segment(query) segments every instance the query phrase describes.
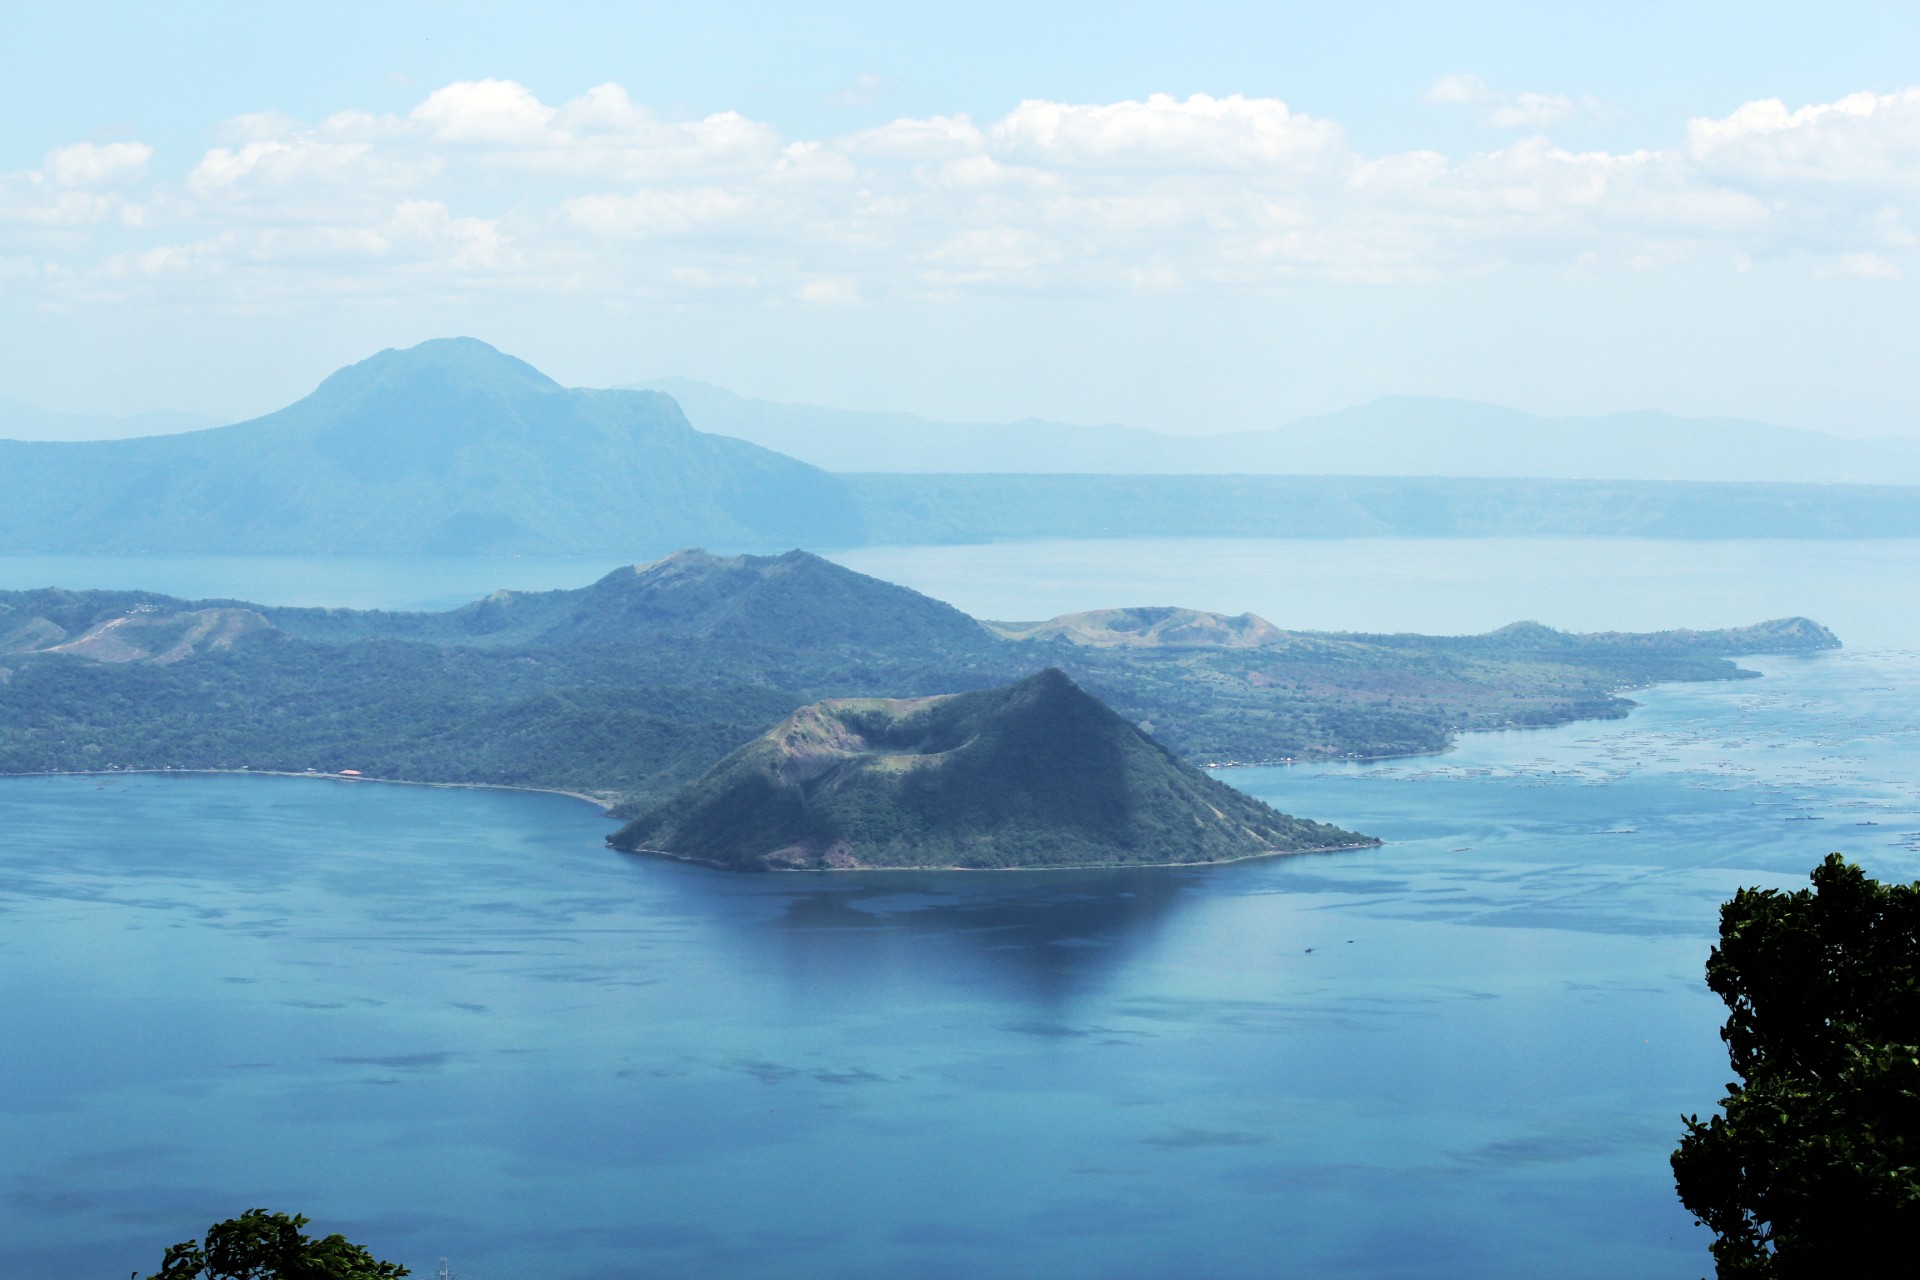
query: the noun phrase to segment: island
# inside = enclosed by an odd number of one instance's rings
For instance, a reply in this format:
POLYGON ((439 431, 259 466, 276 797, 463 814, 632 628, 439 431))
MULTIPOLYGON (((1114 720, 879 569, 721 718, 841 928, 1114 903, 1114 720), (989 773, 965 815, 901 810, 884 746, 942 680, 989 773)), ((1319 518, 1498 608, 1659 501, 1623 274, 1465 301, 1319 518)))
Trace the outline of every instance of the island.
MULTIPOLYGON (((1574 635, 1526 622, 1474 637, 1295 632, 1253 615, 1225 616, 1169 606, 1111 609, 1035 622, 983 622, 947 604, 808 553, 722 556, 691 548, 563 591, 503 591, 443 613, 291 608, 234 600, 185 600, 146 591, 0 591, 0 773, 211 770, 321 774, 412 782, 537 788, 590 796, 627 821, 655 812, 726 759, 806 706, 843 699, 917 700, 1003 689, 1051 669, 1188 767, 1407 755, 1444 750, 1458 732, 1626 715, 1630 690, 1658 682, 1752 678, 1736 655, 1814 653, 1840 644, 1823 626, 1797 617, 1726 630, 1574 635)), ((1228 847, 1201 842, 1208 860, 1228 847)))
POLYGON ((1062 671, 1051 668, 1004 687, 917 699, 836 699, 805 706, 609 838, 615 848, 753 870, 910 868, 993 869, 1187 864, 1377 845, 1377 840, 1328 825, 1290 817, 1186 764, 1078 686, 1062 671))

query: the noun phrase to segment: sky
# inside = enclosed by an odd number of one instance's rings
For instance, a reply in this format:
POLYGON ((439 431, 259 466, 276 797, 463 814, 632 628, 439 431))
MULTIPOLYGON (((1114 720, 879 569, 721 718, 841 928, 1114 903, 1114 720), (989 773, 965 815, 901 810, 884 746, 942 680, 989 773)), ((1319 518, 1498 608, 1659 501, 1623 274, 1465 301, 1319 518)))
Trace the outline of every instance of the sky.
POLYGON ((0 0, 0 327, 0 395, 84 413, 174 408, 239 419, 290 403, 343 363, 440 335, 476 335, 576 386, 685 375, 769 398, 974 420, 1048 418, 1198 432, 1260 427, 1390 394, 1455 395, 1557 414, 1645 409, 1752 418, 1855 436, 1920 436, 1920 348, 1920 5, 1718 3, 964 4, 45 4, 0 0))

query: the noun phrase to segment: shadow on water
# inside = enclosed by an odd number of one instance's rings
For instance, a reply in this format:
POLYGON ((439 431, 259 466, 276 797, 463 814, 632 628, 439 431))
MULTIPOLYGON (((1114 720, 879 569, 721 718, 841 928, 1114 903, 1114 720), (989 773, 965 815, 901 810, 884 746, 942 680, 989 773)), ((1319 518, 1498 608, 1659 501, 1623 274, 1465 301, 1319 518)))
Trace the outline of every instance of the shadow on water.
MULTIPOLYGON (((886 1000, 889 993, 931 983, 974 987, 1055 1010, 1106 987, 1117 973, 1146 953, 1199 884, 1195 869, 1159 868, 1045 872, 798 873, 759 877, 703 868, 679 868, 684 907, 731 935, 727 941, 759 956, 790 986, 815 998, 837 990, 844 1001, 886 1000)), ((666 870, 650 860, 637 869, 656 874, 666 870)))

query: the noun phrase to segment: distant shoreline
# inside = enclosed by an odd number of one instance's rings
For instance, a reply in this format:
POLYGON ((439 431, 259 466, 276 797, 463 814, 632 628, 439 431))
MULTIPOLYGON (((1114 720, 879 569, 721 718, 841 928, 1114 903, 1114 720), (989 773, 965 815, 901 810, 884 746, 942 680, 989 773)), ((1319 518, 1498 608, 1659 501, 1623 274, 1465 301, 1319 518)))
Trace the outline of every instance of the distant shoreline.
POLYGON ((336 772, 201 768, 145 768, 135 769, 40 771, 0 774, 0 778, 164 776, 182 775, 293 778, 445 789, 492 790, 563 796, 590 804, 607 814, 620 800, 616 797, 561 789, 497 783, 467 782, 440 782, 386 778, 361 775, 344 776, 336 772))

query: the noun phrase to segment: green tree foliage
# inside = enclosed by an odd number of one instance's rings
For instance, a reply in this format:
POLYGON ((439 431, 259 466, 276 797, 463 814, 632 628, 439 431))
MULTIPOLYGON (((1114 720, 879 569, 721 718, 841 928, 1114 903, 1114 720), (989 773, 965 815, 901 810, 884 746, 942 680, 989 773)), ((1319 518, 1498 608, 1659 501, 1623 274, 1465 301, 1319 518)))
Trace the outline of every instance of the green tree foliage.
POLYGON ((337 1233, 317 1240, 301 1231, 310 1221, 304 1216, 270 1212, 256 1207, 235 1218, 213 1224, 202 1242, 186 1241, 168 1248, 159 1271, 146 1280, 396 1280, 409 1274, 409 1269, 399 1264, 377 1260, 368 1250, 337 1233))
POLYGON ((1730 1084, 1720 1115, 1703 1122, 1693 1115, 1672 1160, 1681 1201, 1717 1238, 1712 1249, 1719 1277, 1776 1280, 1893 1274, 1920 1256, 1920 956, 1920 885, 1881 885, 1835 853, 1814 871, 1810 891, 1742 890, 1722 908, 1720 944, 1707 961, 1708 984, 1732 1011, 1722 1032, 1738 1082, 1730 1084))

